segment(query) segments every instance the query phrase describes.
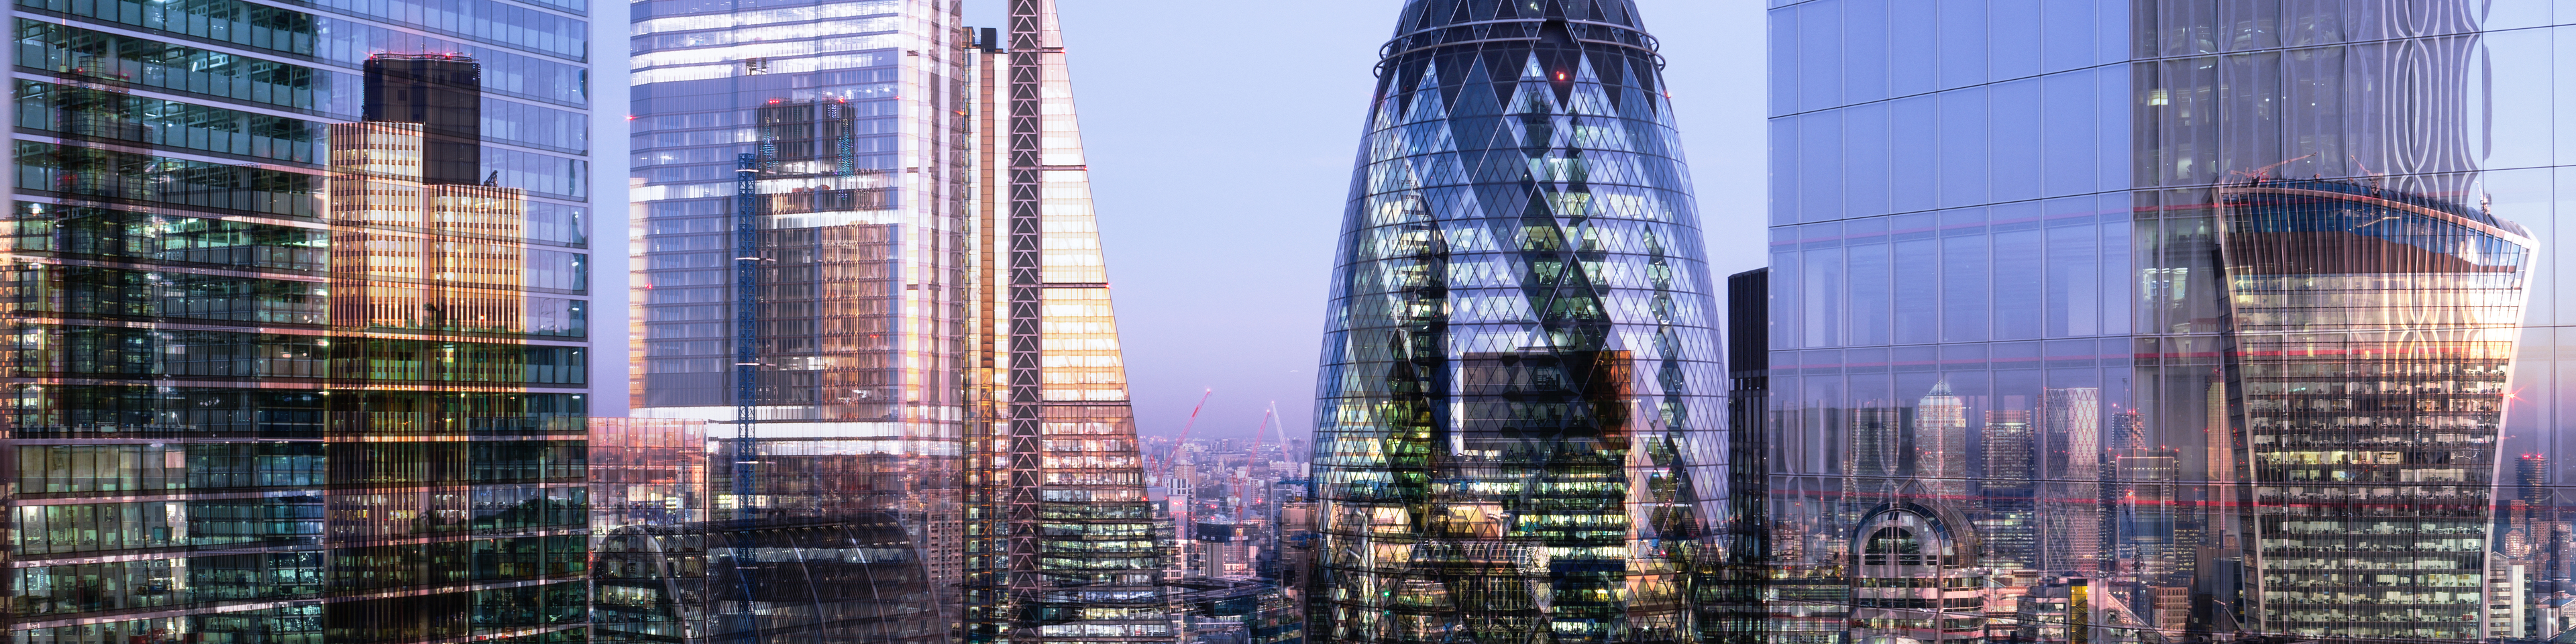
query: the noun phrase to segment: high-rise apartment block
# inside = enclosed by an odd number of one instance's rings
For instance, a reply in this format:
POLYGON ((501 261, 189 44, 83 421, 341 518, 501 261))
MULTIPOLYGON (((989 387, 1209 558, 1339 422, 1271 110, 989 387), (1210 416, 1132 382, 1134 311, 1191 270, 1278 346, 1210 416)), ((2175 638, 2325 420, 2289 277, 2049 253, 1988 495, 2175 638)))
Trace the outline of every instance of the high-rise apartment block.
MULTIPOLYGON (((2562 446, 2555 273, 2541 268, 2564 176, 2554 61, 2574 24, 2537 6, 2442 0, 2275 3, 2196 0, 1811 0, 1772 2, 1770 383, 1770 518, 1777 534, 1818 535, 1772 553, 1777 590, 1849 584, 1850 637, 1949 638, 1945 630, 1889 631, 1878 533, 1861 519, 1913 512, 1984 552, 1957 575, 1985 578, 1978 602, 1910 603, 2021 641, 2225 641, 2257 636, 2402 641, 2546 638, 2561 634, 2527 614, 2568 583, 2553 495, 2502 487, 2508 450, 2542 455, 2562 446), (1882 471, 1876 436, 1905 436, 1925 495, 1852 484, 1853 471, 1882 471), (1953 431, 1975 438, 1984 461, 1963 497, 1938 488, 1953 431), (1859 414, 1910 418, 1897 429, 1845 421, 1859 414), (1891 401, 1914 401, 1910 416, 1885 412, 1891 401)), ((1812 641, 1818 622, 1786 614, 1770 625, 1777 641, 1812 641)), ((2532 461, 2523 480, 2551 480, 2551 464, 2532 461)))
POLYGON ((586 4, 555 1, 284 5, 222 0, 187 3, 19 2, 12 7, 10 126, 14 169, 7 229, 5 387, 8 635, 14 643, 588 641, 591 586, 589 171, 586 4))

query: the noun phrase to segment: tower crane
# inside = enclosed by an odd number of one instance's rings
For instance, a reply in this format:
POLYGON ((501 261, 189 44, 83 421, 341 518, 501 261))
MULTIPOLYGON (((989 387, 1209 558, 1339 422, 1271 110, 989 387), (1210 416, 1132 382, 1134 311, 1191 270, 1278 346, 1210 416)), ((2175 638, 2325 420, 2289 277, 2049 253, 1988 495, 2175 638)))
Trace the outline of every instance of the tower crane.
POLYGON ((1171 451, 1164 456, 1158 466, 1154 468, 1154 481, 1165 481, 1181 453, 1185 450, 1187 440, 1200 412, 1213 392, 1213 388, 1207 388, 1203 393, 1202 399, 1196 405, 1171 451))

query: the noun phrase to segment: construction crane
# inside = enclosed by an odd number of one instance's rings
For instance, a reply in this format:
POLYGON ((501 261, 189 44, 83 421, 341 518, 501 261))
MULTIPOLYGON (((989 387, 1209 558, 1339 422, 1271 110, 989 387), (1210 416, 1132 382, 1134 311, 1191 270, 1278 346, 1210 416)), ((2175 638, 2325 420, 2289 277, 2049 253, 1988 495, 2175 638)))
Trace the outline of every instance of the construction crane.
POLYGON ((1260 454, 1264 431, 1269 428, 1276 413, 1274 402, 1270 411, 1265 412, 1264 418, 1256 428, 1247 461, 1238 478, 1237 490, 1242 506, 1236 510, 1240 513, 1248 512, 1255 497, 1254 490, 1254 470, 1264 463, 1260 454))
POLYGON ((1270 410, 1266 412, 1264 417, 1254 433, 1250 455, 1247 460, 1245 471, 1245 476, 1249 476, 1254 464, 1260 461, 1260 453, 1264 431, 1268 430, 1276 413, 1274 401, 1270 410))
POLYGON ((1200 412, 1213 392, 1212 388, 1208 388, 1203 393, 1202 399, 1196 405, 1171 451, 1164 456, 1158 467, 1154 468, 1155 481, 1166 481, 1170 474, 1171 469, 1186 448, 1186 442, 1200 412))

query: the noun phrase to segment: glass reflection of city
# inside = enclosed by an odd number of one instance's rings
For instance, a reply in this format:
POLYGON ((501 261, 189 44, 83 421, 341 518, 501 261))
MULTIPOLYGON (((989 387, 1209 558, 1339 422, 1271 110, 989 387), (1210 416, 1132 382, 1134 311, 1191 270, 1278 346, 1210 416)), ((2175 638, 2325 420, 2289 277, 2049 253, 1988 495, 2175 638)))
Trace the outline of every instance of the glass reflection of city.
POLYGON ((1069 72, 1052 1, 1011 0, 1007 28, 969 28, 956 3, 823 2, 754 10, 687 0, 635 3, 636 287, 635 415, 712 420, 707 518, 675 530, 703 536, 704 571, 661 612, 703 624, 686 637, 722 642, 1171 642, 1199 629, 1249 644, 1294 641, 1295 629, 1255 615, 1286 600, 1239 555, 1235 566, 1183 567, 1188 511, 1151 482, 1136 432, 1069 72))
POLYGON ((1926 3, 1812 2, 1774 8, 1773 189, 1770 267, 1735 278, 1767 298, 1735 302, 1736 454, 1761 454, 1767 506, 1766 639, 1784 642, 2082 642, 2546 640, 2567 633, 2568 543, 2549 452, 2559 439, 2532 405, 2552 402, 2542 234, 2517 223, 2550 221, 2511 171, 2489 170, 2512 126, 2494 115, 2518 98, 2490 82, 2532 59, 2505 55, 2516 37, 2485 32, 2501 15, 2455 0, 2372 0, 2346 3, 2051 3, 2035 13, 1926 3))
MULTIPOLYGON (((590 631, 591 432, 590 399, 588 115, 579 9, 558 3, 446 2, 443 11, 485 19, 429 28, 382 13, 420 14, 421 3, 380 3, 376 12, 222 1, 170 3, 19 2, 13 6, 12 201, 5 229, 7 338, 0 351, 10 597, 0 620, 16 643, 587 641, 590 631)), ((632 433, 683 431, 679 424, 646 425, 632 433)))

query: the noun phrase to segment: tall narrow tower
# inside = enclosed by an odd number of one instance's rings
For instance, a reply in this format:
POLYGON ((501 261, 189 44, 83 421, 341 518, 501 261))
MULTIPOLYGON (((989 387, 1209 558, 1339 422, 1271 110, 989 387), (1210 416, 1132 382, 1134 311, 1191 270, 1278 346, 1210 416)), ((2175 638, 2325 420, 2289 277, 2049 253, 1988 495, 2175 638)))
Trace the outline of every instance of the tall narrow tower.
POLYGON ((710 475, 710 507, 723 522, 708 529, 707 638, 728 644, 829 638, 895 644, 947 641, 965 618, 960 592, 967 562, 962 398, 963 348, 981 338, 966 320, 968 215, 963 72, 971 55, 955 0, 903 3, 827 0, 775 11, 744 4, 649 1, 632 6, 634 175, 635 336, 632 401, 637 416, 707 420, 722 449, 710 475), (835 555, 858 548, 877 553, 862 559, 835 555))
POLYGON ((1175 634, 1160 582, 1161 557, 1154 540, 1141 460, 1063 45, 1054 0, 1010 0, 1004 77, 990 80, 1001 95, 988 105, 1002 137, 1000 154, 986 156, 1006 193, 998 199, 1000 222, 984 252, 1000 283, 987 285, 1000 296, 989 333, 1001 346, 999 449, 1003 472, 998 472, 1002 601, 1008 641, 1025 644, 1079 639, 1085 642, 1171 642, 1175 634))
POLYGON ((1053 3, 1012 0, 1004 28, 967 28, 962 1, 829 0, 793 11, 734 4, 649 0, 635 11, 637 148, 640 333, 635 405, 639 416, 715 419, 743 467, 712 468, 713 508, 744 519, 716 529, 709 546, 711 639, 777 642, 830 638, 870 642, 1171 642, 1176 635, 1160 565, 1053 3), (823 44, 787 53, 776 46, 830 34, 823 44), (863 561, 837 557, 838 547, 877 550, 863 561))
POLYGON ((1343 230, 1320 375, 1316 469, 1323 553, 1307 633, 1324 642, 1672 642, 1697 640, 1691 573, 1716 559, 1702 545, 1729 498, 1722 473, 1693 471, 1685 458, 1723 452, 1690 444, 1724 445, 1723 371, 1712 319, 1717 309, 1653 40, 1628 0, 1412 0, 1386 48, 1343 230))

